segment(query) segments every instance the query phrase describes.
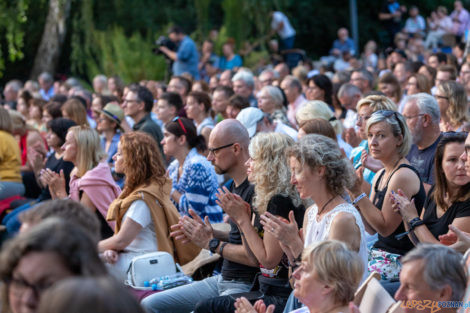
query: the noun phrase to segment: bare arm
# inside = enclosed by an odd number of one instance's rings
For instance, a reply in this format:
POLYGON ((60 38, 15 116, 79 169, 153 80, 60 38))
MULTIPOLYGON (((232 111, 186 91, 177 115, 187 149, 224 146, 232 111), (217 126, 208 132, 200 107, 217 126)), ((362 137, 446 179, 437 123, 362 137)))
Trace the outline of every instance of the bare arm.
POLYGON ((360 230, 357 224, 353 215, 349 213, 338 213, 332 222, 329 234, 327 239, 335 239, 341 241, 345 243, 353 250, 358 252, 360 248, 361 236, 360 230))
POLYGON ((98 248, 99 252, 103 252, 106 250, 112 250, 121 251, 125 249, 137 236, 142 229, 141 225, 130 218, 125 218, 121 228, 118 233, 107 239, 103 240, 98 243, 98 248))
POLYGON ((368 223, 380 234, 384 237, 386 237, 392 234, 402 222, 401 216, 393 210, 392 204, 390 200, 391 191, 401 189, 405 194, 409 198, 418 192, 419 179, 414 172, 406 168, 402 168, 396 172, 390 180, 381 210, 380 210, 366 197, 361 200, 357 203, 357 206, 368 223))

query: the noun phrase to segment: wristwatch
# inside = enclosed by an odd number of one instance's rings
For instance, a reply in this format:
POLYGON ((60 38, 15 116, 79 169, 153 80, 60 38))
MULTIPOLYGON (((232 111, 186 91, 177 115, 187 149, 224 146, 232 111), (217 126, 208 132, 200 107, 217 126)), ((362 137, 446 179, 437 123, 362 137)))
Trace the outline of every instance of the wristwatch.
POLYGON ((220 240, 216 238, 212 238, 209 243, 209 249, 212 253, 216 253, 217 247, 219 246, 220 242, 220 240))

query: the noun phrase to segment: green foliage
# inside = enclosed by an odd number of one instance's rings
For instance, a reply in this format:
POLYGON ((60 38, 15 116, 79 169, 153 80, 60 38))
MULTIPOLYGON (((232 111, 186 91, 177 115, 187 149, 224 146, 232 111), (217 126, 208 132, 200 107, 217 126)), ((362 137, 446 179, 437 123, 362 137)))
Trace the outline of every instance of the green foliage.
POLYGON ((132 34, 130 37, 126 36, 122 28, 116 27, 107 31, 98 31, 94 33, 95 58, 88 58, 86 64, 86 73, 89 79, 98 74, 103 73, 109 76, 118 74, 122 78, 125 83, 137 82, 141 80, 163 80, 166 68, 165 59, 161 56, 156 56, 152 51, 153 46, 150 36, 145 37, 137 33, 132 34))

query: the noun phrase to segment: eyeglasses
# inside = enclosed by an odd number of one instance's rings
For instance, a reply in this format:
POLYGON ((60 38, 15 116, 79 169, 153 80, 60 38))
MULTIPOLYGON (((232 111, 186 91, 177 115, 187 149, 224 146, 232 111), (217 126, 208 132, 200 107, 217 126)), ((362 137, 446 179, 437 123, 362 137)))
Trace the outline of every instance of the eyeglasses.
POLYGON ((142 101, 139 100, 125 99, 122 101, 125 103, 140 102, 142 101))
POLYGON ((416 114, 418 115, 408 116, 403 115, 403 116, 405 119, 406 120, 411 120, 411 119, 425 115, 426 114, 416 114))
POLYGON ((216 154, 216 152, 222 149, 227 148, 234 145, 236 143, 232 143, 230 144, 229 144, 215 148, 208 148, 208 154, 213 153, 215 156, 216 154))
POLYGON ((11 278, 5 282, 8 286, 10 291, 16 296, 20 296, 24 294, 28 289, 32 290, 35 296, 39 297, 42 293, 53 285, 53 283, 44 283, 32 284, 22 279, 12 278, 11 278))
POLYGON ((177 116, 171 121, 175 122, 178 121, 178 123, 182 130, 184 134, 187 134, 187 131, 179 116, 177 116))

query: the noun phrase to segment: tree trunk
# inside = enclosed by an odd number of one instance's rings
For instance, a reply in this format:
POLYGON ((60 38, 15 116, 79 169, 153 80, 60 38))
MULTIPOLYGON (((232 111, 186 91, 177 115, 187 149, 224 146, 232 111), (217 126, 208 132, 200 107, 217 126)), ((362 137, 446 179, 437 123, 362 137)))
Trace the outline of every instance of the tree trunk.
POLYGON ((48 72, 53 75, 59 60, 62 47, 66 34, 67 29, 66 26, 67 19, 69 15, 71 4, 71 0, 49 0, 49 10, 45 25, 43 35, 34 62, 33 68, 31 72, 31 79, 37 79, 38 75, 43 72, 48 72))

